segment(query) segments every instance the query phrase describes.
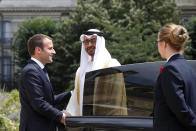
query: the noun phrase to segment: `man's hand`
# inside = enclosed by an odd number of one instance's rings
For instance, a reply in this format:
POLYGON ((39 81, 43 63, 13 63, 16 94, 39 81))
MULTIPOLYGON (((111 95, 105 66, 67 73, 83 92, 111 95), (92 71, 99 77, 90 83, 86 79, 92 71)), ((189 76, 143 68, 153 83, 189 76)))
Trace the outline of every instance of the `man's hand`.
POLYGON ((71 114, 65 110, 62 110, 62 113, 66 113, 64 114, 69 117, 70 115, 71 117, 71 114))
POLYGON ((65 125, 66 123, 66 116, 63 112, 63 115, 61 119, 61 123, 65 125))
POLYGON ((71 116, 71 114, 65 110, 64 110, 60 112, 64 113, 63 114, 62 118, 61 119, 61 123, 65 125, 66 123, 66 118, 67 116, 71 116))

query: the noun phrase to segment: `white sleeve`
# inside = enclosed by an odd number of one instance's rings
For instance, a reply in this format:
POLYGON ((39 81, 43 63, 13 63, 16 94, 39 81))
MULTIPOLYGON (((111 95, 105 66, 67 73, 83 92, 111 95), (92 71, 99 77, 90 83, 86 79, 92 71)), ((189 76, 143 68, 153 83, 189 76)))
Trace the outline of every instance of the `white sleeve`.
POLYGON ((73 116, 79 116, 80 112, 80 107, 78 103, 77 102, 77 85, 76 87, 77 83, 77 79, 78 80, 80 76, 79 75, 79 67, 76 73, 75 82, 75 87, 73 91, 72 95, 67 106, 66 111, 68 112, 73 116))
POLYGON ((109 62, 109 67, 120 66, 121 65, 118 61, 117 59, 111 59, 110 64, 109 62))

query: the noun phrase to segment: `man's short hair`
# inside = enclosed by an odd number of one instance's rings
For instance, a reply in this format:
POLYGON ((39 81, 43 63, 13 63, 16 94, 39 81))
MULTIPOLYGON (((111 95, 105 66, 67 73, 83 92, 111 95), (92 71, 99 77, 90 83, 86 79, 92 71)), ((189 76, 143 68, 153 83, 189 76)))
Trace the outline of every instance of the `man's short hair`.
POLYGON ((39 48, 43 49, 43 41, 46 37, 47 38, 51 40, 52 40, 52 38, 46 35, 42 34, 37 34, 33 35, 33 36, 29 38, 28 43, 28 51, 30 56, 34 55, 35 51, 35 47, 41 47, 39 48))

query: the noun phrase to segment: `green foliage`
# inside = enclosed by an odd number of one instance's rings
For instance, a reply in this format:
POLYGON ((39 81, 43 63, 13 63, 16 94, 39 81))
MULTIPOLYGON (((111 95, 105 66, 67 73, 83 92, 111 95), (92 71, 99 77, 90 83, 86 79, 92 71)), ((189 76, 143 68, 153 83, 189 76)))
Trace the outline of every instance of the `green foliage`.
POLYGON ((5 92, 1 92, 0 90, 0 102, 1 100, 0 109, 0 130, 3 131, 8 131, 6 130, 13 131, 17 131, 19 128, 19 118, 20 110, 21 106, 19 100, 19 94, 17 90, 13 90, 13 91, 9 93, 5 92))
POLYGON ((12 122, 12 121, 1 114, 0 115, 0 130, 3 131, 17 131, 18 130, 15 124, 15 123, 12 122))
POLYGON ((190 43, 189 43, 192 47, 193 48, 189 48, 187 49, 187 53, 188 53, 193 57, 191 58, 195 60, 196 58, 196 17, 192 17, 190 20, 185 23, 185 27, 186 27, 189 33, 190 37, 190 43))
POLYGON ((70 84, 70 88, 74 87, 72 85, 75 72, 79 65, 80 57, 81 42, 79 39, 82 32, 87 30, 91 28, 96 28, 104 32, 104 36, 106 40, 106 46, 109 51, 112 55, 112 57, 117 58, 121 64, 127 64, 139 62, 152 61, 161 60, 161 59, 157 50, 157 46, 153 44, 153 41, 157 39, 157 34, 160 27, 167 23, 172 22, 178 24, 180 23, 179 11, 178 11, 174 1, 162 0, 106 0, 100 0, 99 2, 95 0, 83 0, 78 2, 78 6, 74 12, 70 14, 70 18, 65 19, 61 22, 59 32, 54 35, 56 45, 56 49, 57 53, 62 54, 56 56, 56 60, 59 62, 56 66, 54 73, 58 75, 55 77, 61 77, 66 78, 67 75, 67 79, 62 79, 58 82, 63 82, 68 80, 67 84, 70 84))
POLYGON ((13 47, 16 53, 16 63, 19 67, 23 68, 27 63, 27 61, 30 57, 28 53, 27 44, 28 39, 35 34, 41 33, 46 35, 51 36, 55 33, 57 32, 57 22, 58 21, 47 18, 38 17, 38 18, 31 20, 26 20, 22 23, 19 26, 19 28, 17 32, 15 33, 13 43, 14 47, 13 47))
MULTIPOLYGON (((40 18, 33 20, 28 20, 21 24, 19 30, 15 36, 15 46, 18 64, 21 68, 25 65, 28 58, 26 46, 27 40, 29 37, 36 33, 42 33, 54 37, 54 46, 57 54, 55 55, 54 64, 50 64, 48 67, 48 71, 56 93, 63 92, 64 90, 73 88, 74 78, 75 73, 80 61, 80 53, 81 45, 80 36, 82 32, 92 28, 96 28, 102 31, 106 40, 106 46, 113 58, 117 58, 121 64, 127 64, 139 62, 162 60, 157 50, 157 46, 153 44, 153 41, 157 39, 157 35, 159 28, 165 24, 170 22, 178 24, 180 23, 180 14, 173 0, 98 0, 78 0, 78 7, 71 13, 69 18, 63 19, 58 25, 56 21, 40 18)), ((187 52, 190 52, 190 48, 187 48, 187 52)))
MULTIPOLYGON (((152 42, 157 39, 157 34, 160 27, 167 23, 172 22, 178 24, 180 23, 179 11, 178 11, 174 1, 162 0, 111 0, 107 1, 105 0, 101 0, 98 2, 95 0, 84 0, 82 1, 78 1, 78 6, 75 11, 71 14, 71 18, 63 21, 60 30, 61 34, 58 39, 63 43, 68 43, 72 45, 71 49, 76 48, 74 50, 68 50, 70 54, 74 54, 75 58, 71 62, 74 63, 74 67, 78 65, 80 56, 79 38, 82 33, 90 28, 96 28, 104 32, 104 36, 106 40, 106 45, 108 49, 112 56, 118 59, 121 64, 127 64, 139 62, 152 61, 160 60, 161 59, 158 53, 157 48, 152 42)), ((66 64, 67 61, 63 63, 66 64)))
MULTIPOLYGON (((19 28, 17 32, 15 33, 13 43, 13 48, 16 54, 16 63, 20 68, 18 72, 20 72, 23 67, 27 64, 28 59, 30 59, 30 58, 27 47, 27 42, 29 38, 35 34, 43 34, 47 35, 51 37, 57 32, 58 32, 58 25, 59 27, 57 20, 55 20, 48 18, 38 17, 38 18, 31 20, 26 20, 19 25, 19 28)), ((52 83, 56 83, 54 85, 62 84, 63 80, 60 84, 59 81, 61 81, 57 78, 56 80, 53 76, 53 71, 55 68, 56 67, 52 68, 50 68, 48 72, 50 73, 52 77, 51 78, 52 83)), ((54 89, 58 90, 58 88, 56 88, 54 89)), ((52 66, 52 64, 49 65, 52 66)))

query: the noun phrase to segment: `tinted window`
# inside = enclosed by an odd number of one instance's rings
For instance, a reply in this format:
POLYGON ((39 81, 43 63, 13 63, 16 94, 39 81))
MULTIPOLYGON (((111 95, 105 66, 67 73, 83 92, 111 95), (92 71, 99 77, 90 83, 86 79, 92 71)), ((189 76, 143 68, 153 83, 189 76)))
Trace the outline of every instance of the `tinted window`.
POLYGON ((151 63, 139 64, 129 65, 111 68, 94 71, 87 74, 86 77, 84 92, 83 111, 83 115, 93 115, 97 116, 101 115, 108 116, 118 115, 139 116, 149 116, 152 114, 153 106, 153 89, 157 77, 159 72, 159 68, 164 62, 159 62, 157 63, 151 63))
POLYGON ((113 74, 100 76, 95 77, 94 82, 93 108, 93 115, 127 115, 127 98, 125 85, 124 80, 123 73, 117 73, 113 74))
MULTIPOLYGON (((106 116, 120 115, 120 116, 124 115, 133 116, 151 116, 153 109, 153 89, 155 85, 157 77, 158 77, 160 68, 165 62, 147 62, 149 63, 135 64, 122 66, 104 69, 99 70, 90 72, 86 74, 84 89, 83 113, 84 117, 85 116, 93 115, 98 117, 99 115, 106 116)), ((196 70, 196 61, 189 61, 190 65, 196 70)))

